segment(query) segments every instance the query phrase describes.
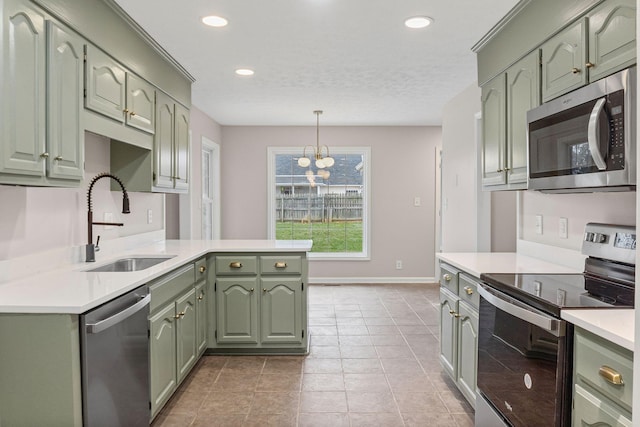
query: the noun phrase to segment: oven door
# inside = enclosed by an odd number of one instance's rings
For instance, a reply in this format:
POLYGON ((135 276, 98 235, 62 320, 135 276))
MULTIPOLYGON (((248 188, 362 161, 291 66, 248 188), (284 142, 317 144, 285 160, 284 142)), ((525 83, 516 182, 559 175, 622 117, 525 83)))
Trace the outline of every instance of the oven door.
POLYGON ((512 426, 559 426, 570 425, 571 379, 571 339, 567 340, 567 323, 540 311, 483 283, 478 289, 480 294, 477 387, 482 397, 512 426))

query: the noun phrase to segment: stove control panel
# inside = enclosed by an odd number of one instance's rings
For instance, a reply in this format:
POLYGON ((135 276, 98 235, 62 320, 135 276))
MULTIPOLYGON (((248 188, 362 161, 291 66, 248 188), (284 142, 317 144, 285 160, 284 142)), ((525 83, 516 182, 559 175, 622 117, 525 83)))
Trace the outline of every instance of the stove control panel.
POLYGON ((634 226, 626 226, 596 223, 588 223, 585 227, 585 232, 582 247, 582 254, 589 256, 621 262, 635 265, 636 235, 636 231, 634 226))

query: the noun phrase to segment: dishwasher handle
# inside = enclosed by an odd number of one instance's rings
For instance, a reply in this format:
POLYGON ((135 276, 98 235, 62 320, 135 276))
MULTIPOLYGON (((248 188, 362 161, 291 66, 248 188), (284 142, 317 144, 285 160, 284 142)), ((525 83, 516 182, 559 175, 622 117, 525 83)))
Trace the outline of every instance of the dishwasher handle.
POLYGON ((152 296, 148 293, 146 296, 134 304, 106 319, 90 324, 86 324, 86 332, 90 334, 98 333, 110 327, 135 314, 149 304, 152 296))
POLYGON ((481 283, 477 290, 485 300, 497 308, 522 320, 539 327, 556 336, 560 336, 562 332, 559 319, 554 318, 546 315, 530 307, 523 303, 509 297, 481 283))

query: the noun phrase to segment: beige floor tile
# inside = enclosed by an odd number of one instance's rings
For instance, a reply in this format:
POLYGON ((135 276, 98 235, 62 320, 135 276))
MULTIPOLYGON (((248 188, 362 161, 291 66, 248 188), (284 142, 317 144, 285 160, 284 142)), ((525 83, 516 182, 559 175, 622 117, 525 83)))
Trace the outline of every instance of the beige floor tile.
POLYGON ((217 379, 212 388, 213 391, 254 391, 258 382, 259 374, 257 373, 252 373, 246 374, 241 371, 230 372, 226 372, 223 370, 217 379))
POLYGON ((380 373, 376 374, 368 373, 357 373, 355 374, 344 374, 344 383, 346 391, 357 391, 380 392, 391 392, 385 375, 380 373))
POLYGON ((375 346, 375 348, 379 358, 384 359, 406 359, 415 360, 414 355, 409 346, 405 345, 395 346, 375 346))
POLYGON ((410 392, 426 392, 433 391, 434 387, 426 374, 402 374, 388 373, 387 378, 392 390, 395 393, 410 392))
POLYGON ((371 358, 369 359, 342 359, 343 372, 346 374, 353 373, 365 373, 372 374, 383 373, 382 365, 379 359, 375 358, 371 358))
POLYGON ((407 343, 402 335, 398 334, 396 335, 371 335, 370 338, 373 345, 378 346, 389 346, 406 345, 407 343))
POLYGON ((398 335, 400 332, 397 326, 386 325, 382 325, 378 326, 376 325, 367 326, 370 335, 398 335))
POLYGON ((358 336, 367 335, 369 332, 365 325, 357 325, 353 326, 349 325, 338 325, 338 335, 342 336, 345 335, 356 335, 358 336))
POLYGON ((248 414, 252 405, 254 393, 250 392, 236 392, 222 391, 220 392, 213 392, 207 395, 200 409, 199 413, 235 415, 248 414))
POLYGON ((255 393, 249 414, 252 416, 256 415, 273 414, 297 414, 300 397, 300 392, 258 392, 255 393))
POLYGON ((372 345, 372 341, 369 335, 341 335, 339 338, 340 345, 346 345, 359 346, 363 345, 370 346, 372 345))
POLYGON ((316 346, 335 346, 339 345, 339 343, 337 335, 335 336, 320 336, 312 335, 310 338, 310 344, 316 346))
POLYGON ((240 356, 236 357, 230 358, 229 359, 221 371, 224 373, 231 371, 238 372, 243 374, 250 373, 254 373, 258 374, 261 373, 263 368, 266 361, 266 357, 262 356, 240 356))
POLYGON ((343 376, 342 374, 304 374, 302 382, 302 391, 345 391, 345 386, 343 376))
POLYGON ((196 416, 192 414, 175 414, 167 413, 169 414, 160 413, 151 425, 153 427, 181 427, 190 426, 194 420, 196 416))
POLYGON ((391 393, 387 392, 373 392, 347 391, 347 397, 349 412, 352 413, 377 413, 381 412, 385 413, 389 412, 397 414, 398 410, 393 397, 391 393))
POLYGON ((340 350, 342 358, 366 358, 368 359, 377 357, 377 354, 373 346, 360 346, 344 345, 340 345, 340 350))
POLYGON ((311 336, 333 336, 337 335, 337 328, 334 326, 310 326, 309 329, 311 336))
POLYGON ((424 373, 421 365, 414 359, 398 359, 389 358, 385 359, 380 359, 385 373, 390 374, 398 374, 421 375, 424 373))
POLYGON ((473 408, 469 404, 462 396, 462 395, 459 391, 455 390, 456 391, 443 391, 439 392, 441 398, 450 413, 473 413, 473 408))
MULTIPOLYGON (((394 413, 350 413, 351 427, 403 427, 404 425, 400 414, 394 413)), ((422 427, 426 427, 429 425, 425 425, 422 427)))
POLYGON ((302 413, 327 412, 333 413, 344 412, 348 412, 346 396, 346 392, 301 392, 300 411, 302 413))
POLYGON ((294 391, 299 392, 301 388, 302 373, 296 373, 292 374, 284 373, 276 373, 274 374, 262 374, 259 379, 256 388, 256 392, 279 392, 294 391))
POLYGON ((390 317, 366 317, 368 318, 364 318, 364 321, 367 326, 394 325, 396 325, 395 324, 394 320, 390 317))
POLYGON ((399 409, 401 413, 448 413, 447 409, 437 392, 418 392, 406 393, 396 392, 394 395, 399 409))
POLYGON ((311 317, 313 318, 309 318, 309 325, 312 326, 329 326, 336 325, 336 318, 334 317, 311 317))
POLYGON ((341 359, 317 359, 309 358, 305 360, 303 367, 303 371, 305 374, 310 373, 342 373, 342 368, 341 359))
POLYGON ((333 359, 340 358, 340 350, 338 346, 310 346, 310 352, 308 357, 312 358, 316 358, 333 359))
POLYGON ((248 416, 244 415, 214 415, 207 413, 200 413, 196 418, 192 424, 183 425, 183 427, 189 426, 190 427, 243 427, 244 423, 248 416))
POLYGON ((472 413, 462 413, 460 414, 451 414, 451 415, 454 419, 455 420, 458 427, 473 427, 475 423, 474 420, 474 414, 472 413))
POLYGON ((363 318, 359 317, 346 317, 342 318, 337 318, 335 323, 339 326, 361 326, 365 325, 365 321, 363 318))
POLYGON ((244 427, 297 427, 297 414, 273 414, 253 415, 249 415, 246 420, 242 425, 244 427))
POLYGON ((336 318, 353 318, 362 317, 362 314, 359 309, 349 310, 340 310, 336 309, 335 314, 336 312, 336 318))
POLYGON ((349 416, 347 413, 300 413, 298 417, 298 427, 350 427, 349 416))
POLYGON ((303 356, 272 356, 267 358, 262 373, 264 374, 283 373, 290 374, 301 373, 303 364, 305 359, 303 356))
POLYGON ((182 388, 175 393, 165 407, 173 414, 181 413, 184 414, 191 414, 195 415, 202 405, 207 394, 197 391, 193 391, 192 388, 182 388))
POLYGON ((457 427, 457 423, 451 415, 446 413, 437 414, 429 413, 403 413, 402 415, 405 427, 457 427))

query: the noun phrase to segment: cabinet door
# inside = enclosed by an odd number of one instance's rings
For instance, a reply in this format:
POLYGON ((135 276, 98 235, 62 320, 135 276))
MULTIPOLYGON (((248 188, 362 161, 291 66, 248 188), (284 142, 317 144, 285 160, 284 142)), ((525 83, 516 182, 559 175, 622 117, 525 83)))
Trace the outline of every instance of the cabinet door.
POLYGON ((505 163, 506 113, 506 80, 505 75, 501 74, 482 86, 482 96, 481 100, 482 108, 482 185, 486 186, 506 184, 506 175, 504 171, 505 163))
POLYGON ((174 186, 175 189, 184 190, 188 189, 189 183, 189 117, 190 119, 189 110, 179 104, 175 104, 175 115, 174 162, 175 181, 174 186))
POLYGON ((587 54, 586 45, 586 19, 581 19, 542 45, 542 98, 544 102, 587 84, 587 75, 585 63, 587 54))
POLYGON ((589 81, 594 81, 634 64, 636 60, 636 14, 635 1, 627 0, 608 0, 588 15, 589 23, 589 62, 591 66, 589 70, 589 81))
POLYGON ((176 362, 176 314, 174 302, 172 301, 150 318, 150 371, 151 393, 151 407, 152 415, 155 415, 177 387, 176 362))
POLYGON ((579 385, 575 385, 574 389, 572 417, 572 426, 579 426, 620 427, 631 427, 633 424, 629 418, 622 414, 620 410, 609 404, 604 400, 589 392, 579 385))
POLYGON ((155 132, 155 91, 154 87, 135 75, 127 72, 126 81, 126 106, 125 113, 126 124, 151 134, 155 132))
POLYGON ((45 150, 45 22, 43 14, 29 3, 25 1, 5 0, 0 6, 2 10, 2 64, 2 118, 0 123, 2 139, 0 154, 0 172, 23 175, 43 176, 45 171, 43 154, 45 150))
POLYGON ((206 282, 203 282, 195 286, 196 298, 196 335, 197 351, 198 355, 202 354, 207 348, 207 339, 208 333, 207 320, 209 305, 208 294, 208 290, 206 282))
POLYGON ((262 292, 261 297, 261 343, 302 343, 302 283, 300 277, 294 278, 265 278, 261 279, 262 292))
POLYGON ((440 291, 440 359, 443 369, 455 380, 457 376, 457 365, 456 361, 458 351, 457 346, 458 342, 457 333, 457 321, 456 317, 458 308, 458 297, 441 288, 440 291))
POLYGON ((79 180, 83 178, 84 166, 84 126, 82 120, 84 77, 84 40, 74 33, 51 21, 47 21, 48 49, 47 47, 48 74, 47 89, 48 93, 47 106, 47 145, 49 153, 47 160, 47 173, 49 177, 79 180))
POLYGON ((86 69, 87 74, 85 107, 119 122, 124 123, 125 97, 125 82, 126 71, 117 62, 97 48, 87 44, 86 49, 87 56, 86 69))
POLYGON ((470 306, 460 301, 458 309, 458 341, 457 382, 458 386, 469 402, 475 407, 474 403, 476 396, 476 386, 478 326, 478 312, 470 306))
POLYGON ((196 301, 196 296, 195 289, 192 288, 185 294, 176 301, 176 308, 178 319, 176 323, 177 349, 177 365, 178 383, 180 383, 188 373, 197 360, 196 325, 197 324, 196 301))
POLYGON ((157 92, 156 97, 156 128, 154 142, 154 186, 162 188, 173 188, 173 149, 174 127, 174 120, 175 116, 173 100, 162 92, 157 92))
POLYGON ((257 278, 218 278, 216 291, 217 337, 218 343, 258 343, 257 294, 257 278))
POLYGON ((540 105, 540 52, 536 50, 508 69, 506 73, 507 85, 507 129, 506 166, 507 182, 510 184, 527 182, 527 119, 526 115, 527 111, 540 105))

